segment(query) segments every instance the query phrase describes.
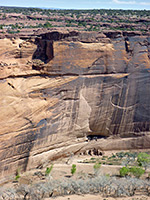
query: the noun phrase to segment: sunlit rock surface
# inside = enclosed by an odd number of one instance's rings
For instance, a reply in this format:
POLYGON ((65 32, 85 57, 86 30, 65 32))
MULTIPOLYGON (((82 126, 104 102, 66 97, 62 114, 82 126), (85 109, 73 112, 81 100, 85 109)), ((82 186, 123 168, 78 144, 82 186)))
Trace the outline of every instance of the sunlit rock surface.
POLYGON ((0 172, 2 177, 15 172, 17 168, 25 170, 37 167, 42 164, 51 160, 77 153, 81 153, 97 147, 100 151, 107 150, 136 149, 146 148, 150 148, 150 138, 149 134, 150 124, 150 37, 146 36, 128 36, 116 35, 113 39, 104 34, 98 33, 85 33, 73 32, 67 33, 51 32, 37 36, 34 41, 32 37, 27 40, 15 39, 0 39, 0 50, 0 172), (87 136, 96 137, 96 140, 88 140, 87 136))

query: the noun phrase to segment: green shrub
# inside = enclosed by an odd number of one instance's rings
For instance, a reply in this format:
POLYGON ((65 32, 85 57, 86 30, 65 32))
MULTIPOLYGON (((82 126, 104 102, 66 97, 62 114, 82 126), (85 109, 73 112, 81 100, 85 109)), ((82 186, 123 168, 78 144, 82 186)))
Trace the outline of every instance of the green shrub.
POLYGON ((18 181, 18 180, 21 176, 18 174, 17 176, 16 174, 15 180, 18 181))
POLYGON ((110 178, 110 174, 105 174, 105 177, 110 178))
POLYGON ((76 171, 76 166, 77 165, 73 164, 71 170, 71 174, 74 175, 76 171))
POLYGON ((134 166, 129 169, 131 174, 133 174, 136 178, 140 178, 145 172, 145 170, 139 167, 134 166))
POLYGON ((95 160, 96 159, 92 157, 91 160, 95 160))
POLYGON ((48 176, 51 172, 53 168, 53 163, 50 167, 50 169, 48 166, 45 172, 45 175, 48 176))
POLYGON ((52 24, 51 24, 48 22, 46 22, 43 26, 44 28, 48 28, 53 27, 52 24))
POLYGON ((130 168, 126 167, 122 167, 120 170, 120 176, 124 177, 125 176, 129 175, 129 174, 133 175, 137 178, 141 178, 139 177, 142 176, 145 172, 145 170, 139 167, 134 166, 130 168))
POLYGON ((146 153, 142 152, 144 153, 139 153, 137 159, 137 160, 139 166, 143 166, 145 169, 146 171, 146 169, 150 164, 150 155, 146 153))
POLYGON ((19 169, 16 170, 16 175, 15 180, 18 181, 18 180, 21 176, 20 175, 19 169))
POLYGON ((95 168, 93 169, 97 169, 96 170, 100 168, 101 166, 101 164, 100 163, 96 163, 93 167, 95 168))
POLYGON ((100 170, 101 164, 99 163, 95 163, 94 167, 93 165, 94 170, 94 174, 97 175, 98 175, 98 174, 100 170))
POLYGON ((116 158, 116 155, 112 154, 112 158, 116 158))
POLYGON ((128 167, 122 167, 120 170, 120 176, 123 177, 128 175, 130 171, 128 167))
POLYGON ((123 152, 119 152, 115 154, 117 155, 116 156, 121 159, 126 156, 124 155, 127 154, 123 152))

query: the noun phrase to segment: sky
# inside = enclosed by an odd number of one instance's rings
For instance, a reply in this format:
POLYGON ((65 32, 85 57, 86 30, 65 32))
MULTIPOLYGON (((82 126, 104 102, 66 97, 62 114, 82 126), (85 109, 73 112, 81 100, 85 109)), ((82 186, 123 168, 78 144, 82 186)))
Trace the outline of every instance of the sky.
POLYGON ((70 9, 133 9, 144 10, 142 9, 150 10, 150 0, 107 0, 0 0, 0 6, 11 6, 30 7, 51 8, 70 9))

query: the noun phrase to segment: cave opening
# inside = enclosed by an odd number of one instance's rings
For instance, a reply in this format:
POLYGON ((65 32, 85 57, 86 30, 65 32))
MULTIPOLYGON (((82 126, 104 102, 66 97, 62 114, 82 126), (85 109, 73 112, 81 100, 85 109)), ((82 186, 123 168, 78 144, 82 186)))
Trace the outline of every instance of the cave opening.
POLYGON ((40 60, 46 64, 47 63, 53 59, 54 57, 54 52, 53 41, 45 40, 40 40, 40 38, 36 38, 35 44, 37 45, 37 48, 32 57, 33 60, 37 60, 36 59, 40 60))
POLYGON ((87 137, 89 141, 94 140, 96 141, 100 139, 105 139, 109 136, 97 135, 87 135, 87 137))

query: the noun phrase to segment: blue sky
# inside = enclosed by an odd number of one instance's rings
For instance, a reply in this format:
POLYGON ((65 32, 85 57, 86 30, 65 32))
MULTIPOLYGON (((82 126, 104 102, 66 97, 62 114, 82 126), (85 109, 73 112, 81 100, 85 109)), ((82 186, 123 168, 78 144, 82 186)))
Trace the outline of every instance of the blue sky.
POLYGON ((56 8, 75 9, 99 9, 103 8, 112 9, 143 9, 150 10, 150 0, 107 0, 0 0, 0 6, 16 6, 29 7, 56 8))

